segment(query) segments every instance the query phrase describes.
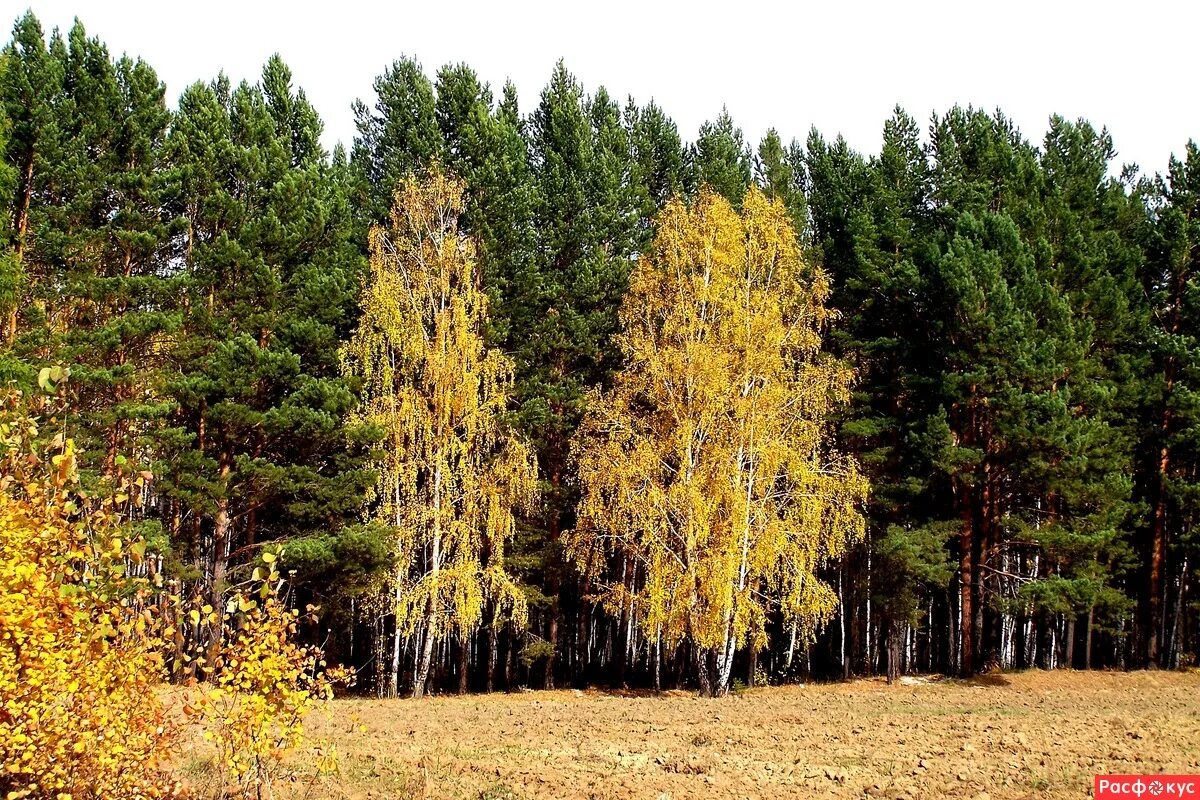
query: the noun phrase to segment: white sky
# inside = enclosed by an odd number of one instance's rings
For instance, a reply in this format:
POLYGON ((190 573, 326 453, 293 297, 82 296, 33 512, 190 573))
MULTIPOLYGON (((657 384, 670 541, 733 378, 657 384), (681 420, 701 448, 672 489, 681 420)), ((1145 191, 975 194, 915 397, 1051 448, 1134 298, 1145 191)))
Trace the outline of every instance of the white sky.
POLYGON ((68 27, 75 15, 114 52, 143 56, 166 82, 171 102, 191 81, 211 79, 222 67, 233 80, 256 79, 267 56, 279 51, 325 120, 327 147, 354 136, 350 102, 359 97, 370 100, 372 78, 401 53, 417 57, 431 77, 443 63, 465 61, 498 91, 507 77, 517 83, 523 114, 532 110, 556 60, 561 56, 590 92, 602 82, 616 98, 654 99, 677 121, 686 140, 725 104, 752 144, 772 125, 787 139, 804 138, 813 124, 830 139, 841 132, 857 150, 876 152, 884 120, 898 102, 925 126, 931 113, 957 103, 1003 109, 1035 143, 1040 142, 1050 113, 1083 117, 1112 131, 1120 162, 1137 162, 1147 173, 1164 170, 1170 152, 1180 152, 1190 136, 1200 139, 1200 102, 1196 102, 1196 31, 1200 29, 1200 2, 1150 0, 1074 2, 1043 0, 888 2, 762 2, 755 0, 672 2, 609 0, 605 2, 395 1, 271 2, 213 0, 184 3, 162 1, 0 0, 0 20, 7 24, 30 6, 46 28, 68 27))

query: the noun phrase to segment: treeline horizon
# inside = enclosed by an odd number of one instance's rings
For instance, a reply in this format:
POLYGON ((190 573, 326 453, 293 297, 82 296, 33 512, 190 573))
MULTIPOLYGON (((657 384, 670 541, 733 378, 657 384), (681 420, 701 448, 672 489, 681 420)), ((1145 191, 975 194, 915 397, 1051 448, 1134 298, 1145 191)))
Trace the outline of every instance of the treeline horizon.
MULTIPOLYGON (((1055 116, 1036 147, 1003 114, 956 106, 933 117, 927 132, 900 108, 884 124, 880 152, 867 156, 817 131, 786 143, 773 128, 755 146, 724 111, 687 142, 664 109, 585 90, 560 61, 536 103, 486 84, 464 63, 429 74, 405 56, 391 63, 353 108, 357 134, 351 146, 323 150, 321 118, 280 58, 269 59, 258 83, 233 84, 222 72, 184 88, 174 111, 151 64, 112 55, 80 25, 48 36, 31 13, 17 20, 0 62, 0 190, 7 206, 0 225, 0 380, 27 392, 56 390, 45 369, 69 367, 56 423, 77 442, 84 489, 98 497, 141 479, 118 503, 131 535, 146 539, 151 567, 189 596, 219 603, 227 587, 278 552, 291 603, 322 607, 304 635, 360 673, 359 686, 386 694, 412 684, 421 661, 436 692, 570 685, 694 686, 696 654, 687 636, 673 649, 644 625, 647 572, 629 557, 581 567, 568 546, 581 518, 579 427, 626 366, 630 336, 621 326, 633 271, 655 249, 656 223, 675 197, 702 204, 709 190, 742 214, 754 190, 784 205, 813 283, 828 282, 819 364, 852 368, 849 400, 822 428, 822 445, 852 457, 870 485, 862 539, 818 552, 814 573, 837 600, 828 622, 812 632, 770 605, 729 655, 734 680, 747 683, 917 672, 972 674, 995 668, 1178 668, 1200 660, 1196 521, 1200 508, 1200 151, 1191 142, 1164 175, 1111 174, 1116 150, 1106 130, 1055 116), (371 230, 388 222, 403 181, 443 169, 465 187, 456 229, 471 239, 488 311, 485 343, 512 361, 511 396, 503 419, 535 456, 540 499, 519 514, 502 565, 529 610, 524 628, 486 608, 469 632, 445 636, 418 658, 421 635, 402 632, 392 597, 397 535, 375 512, 384 438, 358 413, 371 388, 345 364, 371 271, 371 230)), ((204 672, 189 656, 213 648, 214 632, 179 635, 171 669, 178 679, 204 672)))

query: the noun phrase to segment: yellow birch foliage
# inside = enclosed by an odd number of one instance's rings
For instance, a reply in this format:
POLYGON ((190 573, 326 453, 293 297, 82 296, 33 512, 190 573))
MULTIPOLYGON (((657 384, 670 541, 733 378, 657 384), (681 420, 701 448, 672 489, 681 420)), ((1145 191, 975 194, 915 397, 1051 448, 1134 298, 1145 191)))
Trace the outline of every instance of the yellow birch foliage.
POLYGON ((424 178, 409 177, 397 190, 389 226, 373 228, 370 235, 370 274, 361 296, 362 320, 342 354, 344 371, 363 380, 363 397, 357 421, 377 427, 384 435, 380 474, 372 500, 380 519, 395 529, 395 608, 399 630, 407 636, 423 630, 428 642, 452 633, 467 634, 479 625, 488 602, 520 626, 525 619, 525 600, 503 568, 504 551, 515 531, 514 510, 532 504, 536 491, 536 466, 531 447, 512 434, 504 419, 512 390, 513 363, 500 352, 484 346, 487 298, 480 286, 474 244, 456 228, 463 206, 464 185, 435 165, 424 178))
POLYGON ((127 565, 141 561, 145 542, 123 543, 109 505, 82 514, 75 491, 75 457, 72 443, 59 437, 48 444, 39 443, 37 422, 16 410, 18 398, 8 397, 0 414, 0 762, 0 796, 8 798, 104 798, 158 798, 173 795, 178 787, 159 769, 176 738, 155 690, 163 678, 159 635, 147 601, 152 589, 149 581, 126 576, 127 565))
MULTIPOLYGON (((257 598, 239 590, 229 601, 224 613, 225 624, 234 629, 217 656, 213 682, 199 689, 193 703, 184 708, 188 716, 202 724, 204 739, 213 743, 217 751, 215 763, 220 789, 244 797, 270 797, 284 770, 284 759, 304 742, 303 720, 312 708, 332 698, 334 682, 348 682, 350 673, 344 670, 327 670, 319 648, 297 644, 298 610, 285 608, 272 588, 278 581, 278 574, 271 567, 261 581, 257 598)), ((337 765, 318 749, 318 769, 333 770, 337 765)), ((273 565, 276 556, 267 553, 264 558, 273 565)))
POLYGON ((829 415, 848 400, 851 372, 820 353, 828 285, 823 272, 805 265, 785 208, 752 187, 739 214, 720 196, 705 190, 690 207, 675 199, 662 212, 651 252, 638 263, 622 307, 624 367, 610 391, 594 394, 574 447, 582 490, 578 527, 568 535, 569 553, 599 582, 607 557, 633 557, 642 577, 631 598, 623 584, 608 588, 602 598, 614 607, 628 602, 652 636, 660 631, 669 647, 688 637, 698 647, 731 660, 733 645, 765 643, 764 620, 772 604, 809 635, 835 611, 836 597, 815 572, 823 561, 836 557, 864 530, 860 507, 868 488, 854 461, 829 449, 829 415))

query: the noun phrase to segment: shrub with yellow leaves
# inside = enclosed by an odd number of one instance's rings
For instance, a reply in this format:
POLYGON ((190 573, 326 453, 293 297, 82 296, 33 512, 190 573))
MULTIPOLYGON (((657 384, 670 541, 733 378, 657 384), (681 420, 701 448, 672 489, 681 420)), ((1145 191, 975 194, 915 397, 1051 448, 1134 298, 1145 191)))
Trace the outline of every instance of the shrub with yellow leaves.
MULTIPOLYGON (((269 796, 285 755, 301 743, 303 717, 316 704, 331 696, 334 682, 350 683, 348 671, 327 670, 319 648, 296 644, 299 612, 287 609, 277 594, 276 554, 265 553, 251 580, 222 611, 207 605, 186 610, 179 596, 161 591, 162 579, 145 562, 146 542, 125 538, 116 508, 123 495, 89 499, 78 493, 74 444, 66 436, 43 437, 27 400, 17 393, 0 394, 0 798, 7 800, 155 800, 181 795, 185 789, 165 771, 180 730, 168 720, 160 690, 166 677, 163 654, 173 647, 182 627, 214 626, 218 645, 205 669, 212 682, 186 710, 218 750, 222 795, 269 796)), ((336 755, 327 749, 316 752, 318 772, 336 770, 336 755)))
MULTIPOLYGON (((275 591, 279 578, 274 566, 276 555, 264 553, 265 568, 255 569, 256 592, 237 591, 225 607, 225 623, 233 632, 222 645, 215 660, 212 683, 202 689, 193 703, 184 711, 203 726, 203 737, 214 744, 217 751, 215 765, 222 789, 244 797, 271 797, 274 785, 284 774, 284 758, 303 743, 303 718, 317 704, 332 697, 334 683, 349 683, 349 672, 327 669, 319 648, 296 643, 300 611, 286 608, 275 591)), ((316 761, 320 772, 336 771, 336 760, 329 751, 318 751, 316 761)))
POLYGON ((176 735, 155 690, 163 675, 158 628, 150 611, 151 579, 131 577, 128 566, 143 559, 145 543, 123 541, 110 505, 83 509, 77 492, 73 442, 59 435, 48 441, 40 437, 38 422, 26 414, 20 395, 0 396, 0 765, 0 795, 8 800, 44 798, 87 800, 91 798, 161 798, 174 795, 179 789, 161 769, 176 735))

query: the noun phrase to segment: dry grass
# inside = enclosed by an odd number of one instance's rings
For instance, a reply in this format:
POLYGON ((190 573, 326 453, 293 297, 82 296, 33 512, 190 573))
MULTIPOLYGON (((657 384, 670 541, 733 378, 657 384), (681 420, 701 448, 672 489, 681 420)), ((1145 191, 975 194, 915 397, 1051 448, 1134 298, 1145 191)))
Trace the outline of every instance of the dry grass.
MULTIPOLYGON (((701 700, 683 692, 648 697, 565 691, 436 698, 421 702, 351 699, 336 701, 331 716, 311 720, 311 734, 335 743, 341 757, 341 775, 314 783, 302 773, 287 796, 321 798, 651 798, 783 798, 800 797, 975 798, 1088 797, 1094 773, 1200 772, 1200 673, 1090 673, 1061 671, 994 676, 974 681, 914 682, 888 687, 881 681, 766 688, 717 701, 701 700)), ((193 778, 202 783, 202 765, 192 764, 193 778)))

